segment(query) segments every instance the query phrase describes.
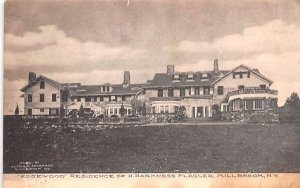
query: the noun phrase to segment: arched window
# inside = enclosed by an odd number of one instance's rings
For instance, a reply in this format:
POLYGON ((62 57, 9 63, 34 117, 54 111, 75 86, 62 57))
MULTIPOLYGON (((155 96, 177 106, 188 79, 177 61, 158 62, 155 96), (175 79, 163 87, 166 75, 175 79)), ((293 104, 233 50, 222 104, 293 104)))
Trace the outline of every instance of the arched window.
POLYGON ((45 84, 44 81, 41 81, 40 84, 40 89, 44 89, 45 88, 45 84))

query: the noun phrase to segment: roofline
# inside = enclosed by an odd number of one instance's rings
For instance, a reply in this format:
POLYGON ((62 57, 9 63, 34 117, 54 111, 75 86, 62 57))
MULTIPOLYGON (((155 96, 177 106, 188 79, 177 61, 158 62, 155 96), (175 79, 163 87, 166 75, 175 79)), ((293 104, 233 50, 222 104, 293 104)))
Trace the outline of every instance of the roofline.
POLYGON ((208 85, 203 84, 199 85, 200 84, 196 85, 179 85, 173 86, 175 85, 163 86, 150 86, 144 87, 145 89, 158 88, 167 88, 174 87, 172 88, 176 87, 180 88, 181 87, 187 87, 202 86, 211 86, 211 84, 206 84, 208 85))
POLYGON ((273 83, 274 82, 263 75, 253 70, 247 66, 242 64, 238 66, 226 74, 222 77, 218 79, 211 83, 211 85, 214 85, 215 84, 229 75, 237 69, 241 67, 243 67, 247 69, 253 73, 269 82, 271 86, 273 83))
POLYGON ((24 90, 25 90, 38 80, 42 78, 45 80, 49 81, 49 82, 53 84, 50 84, 59 89, 61 89, 61 83, 60 83, 49 78, 45 76, 41 75, 36 78, 36 79, 29 83, 27 85, 20 89, 20 91, 24 92, 24 90), (59 84, 59 87, 56 86, 56 84, 59 84))
POLYGON ((103 93, 89 94, 81 94, 83 95, 79 94, 74 94, 71 96, 75 97, 88 96, 117 96, 115 95, 119 96, 122 95, 120 96, 126 95, 124 96, 129 95, 136 95, 142 92, 141 90, 140 92, 132 93, 117 94, 116 92, 116 94, 110 93, 103 93))

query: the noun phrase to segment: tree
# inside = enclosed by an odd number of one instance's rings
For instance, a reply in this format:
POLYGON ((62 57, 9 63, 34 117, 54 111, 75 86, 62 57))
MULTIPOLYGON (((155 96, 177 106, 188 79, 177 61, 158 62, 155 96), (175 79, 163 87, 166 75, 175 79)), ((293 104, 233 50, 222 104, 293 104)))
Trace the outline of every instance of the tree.
POLYGON ((300 122, 300 100, 298 94, 295 92, 293 92, 290 97, 288 97, 286 101, 284 106, 278 110, 279 114, 280 122, 290 122, 294 123, 296 122, 300 122))
POLYGON ((293 92, 290 97, 287 98, 284 106, 286 107, 290 106, 291 107, 295 107, 300 108, 300 100, 298 94, 295 92, 293 92))
POLYGON ((123 103, 122 104, 120 109, 120 113, 121 117, 123 117, 125 113, 125 109, 123 103))
POLYGON ((84 116, 84 112, 83 105, 82 102, 78 113, 79 117, 83 117, 84 116))
POLYGON ((186 114, 186 110, 185 106, 181 106, 175 110, 175 118, 177 121, 181 121, 185 119, 187 117, 186 114))
POLYGON ((214 120, 221 120, 221 113, 219 105, 216 104, 212 106, 212 116, 214 120))
POLYGON ((61 109, 61 115, 65 115, 66 117, 67 113, 67 105, 69 100, 71 96, 71 93, 69 88, 67 87, 65 87, 65 88, 61 90, 61 100, 62 104, 61 109))
POLYGON ((143 102, 142 113, 143 116, 147 115, 146 114, 146 106, 145 102, 143 102))
POLYGON ((19 115, 19 110, 18 103, 15 110, 15 115, 19 115))

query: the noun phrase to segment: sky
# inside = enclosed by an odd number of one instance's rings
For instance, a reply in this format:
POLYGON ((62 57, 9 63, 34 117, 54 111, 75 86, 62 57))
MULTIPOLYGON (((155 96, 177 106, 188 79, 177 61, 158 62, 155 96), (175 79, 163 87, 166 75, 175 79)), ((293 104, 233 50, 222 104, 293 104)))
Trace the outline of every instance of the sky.
POLYGON ((281 1, 277 0, 205 0, 201 1, 189 0, 185 1, 181 0, 115 0, 95 1, 71 0, 33 1, 9 0, 5 2, 4 19, 4 115, 13 113, 17 103, 23 112, 23 99, 19 90, 26 85, 29 71, 33 71, 38 75, 44 75, 60 82, 79 82, 86 84, 121 83, 124 71, 128 69, 131 73, 131 83, 143 83, 152 78, 156 72, 166 72, 167 64, 175 64, 175 71, 190 71, 213 70, 213 59, 219 59, 219 69, 230 70, 241 64, 254 68, 258 68, 262 74, 274 81, 272 88, 279 91, 279 105, 283 105, 287 97, 294 91, 300 93, 300 0, 281 1))

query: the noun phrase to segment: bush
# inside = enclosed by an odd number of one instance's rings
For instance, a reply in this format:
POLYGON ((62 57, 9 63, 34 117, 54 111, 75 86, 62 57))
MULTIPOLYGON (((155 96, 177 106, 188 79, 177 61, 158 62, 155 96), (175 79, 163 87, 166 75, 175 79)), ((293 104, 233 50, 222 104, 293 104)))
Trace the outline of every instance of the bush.
POLYGON ((179 108, 175 110, 174 117, 175 120, 178 121, 182 121, 186 119, 187 117, 186 112, 186 108, 184 106, 180 106, 179 108))
POLYGON ((222 116, 219 105, 216 104, 212 106, 212 116, 214 120, 221 120, 222 116))

